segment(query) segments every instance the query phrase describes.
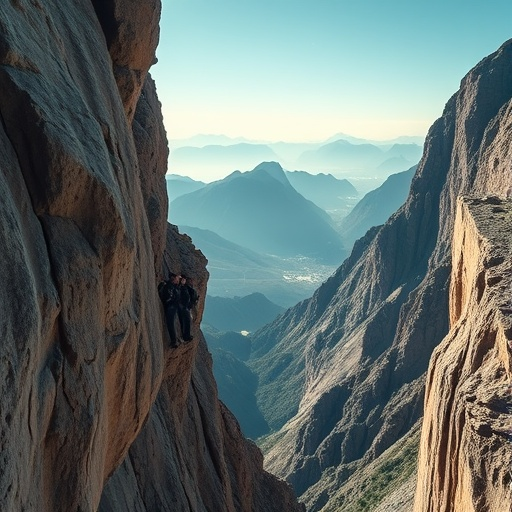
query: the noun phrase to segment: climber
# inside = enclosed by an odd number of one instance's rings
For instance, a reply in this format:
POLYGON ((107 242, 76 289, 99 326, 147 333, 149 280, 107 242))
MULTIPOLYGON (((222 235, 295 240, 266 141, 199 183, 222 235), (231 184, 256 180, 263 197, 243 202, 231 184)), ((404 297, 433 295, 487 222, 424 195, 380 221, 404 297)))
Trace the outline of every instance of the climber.
MULTIPOLYGON (((183 339, 185 343, 194 339, 191 333, 192 315, 191 310, 196 304, 199 298, 195 289, 189 284, 187 284, 187 277, 181 276, 180 280, 179 293, 178 316, 181 326, 183 339)), ((191 282, 190 278, 188 282, 191 282)))
POLYGON ((167 327, 171 341, 170 346, 173 347, 178 347, 176 328, 175 327, 175 318, 179 308, 180 290, 179 291, 180 276, 173 273, 170 273, 168 280, 165 280, 159 283, 158 288, 158 292, 161 300, 164 306, 165 315, 167 327))

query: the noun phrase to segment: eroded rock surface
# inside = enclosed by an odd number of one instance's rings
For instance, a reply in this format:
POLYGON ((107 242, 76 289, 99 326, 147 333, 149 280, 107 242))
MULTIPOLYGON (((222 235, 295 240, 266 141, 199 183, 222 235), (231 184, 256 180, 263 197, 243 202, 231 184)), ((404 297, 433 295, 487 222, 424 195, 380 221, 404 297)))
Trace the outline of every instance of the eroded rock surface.
POLYGON ((122 512, 126 510, 195 511, 221 510, 226 512, 263 511, 267 512, 302 511, 303 507, 298 504, 289 484, 278 480, 263 470, 263 456, 255 444, 243 438, 238 422, 219 400, 212 370, 212 361, 199 327, 204 305, 207 280, 206 261, 201 252, 195 250, 188 237, 179 233, 175 227, 169 227, 164 264, 166 270, 194 277, 194 284, 201 297, 194 320, 193 335, 198 342, 183 344, 176 349, 166 349, 164 377, 162 385, 145 427, 131 448, 123 464, 109 481, 101 501, 100 512, 122 512))
POLYGON ((217 399, 210 360, 198 328, 203 298, 194 325, 195 342, 170 351, 156 286, 165 265, 194 276, 204 298, 207 277, 204 258, 193 247, 189 238, 166 228, 167 202, 164 177, 167 166, 167 144, 155 87, 147 73, 153 58, 158 35, 159 2, 122 0, 58 2, 54 0, 6 0, 0 3, 0 238, 2 253, 0 264, 0 506, 1 511, 96 511, 107 481, 114 473, 101 505, 120 510, 275 510, 301 510, 288 486, 263 471, 260 451, 241 437, 236 421, 217 399))
POLYGON ((158 309, 150 233, 142 199, 138 160, 133 138, 111 70, 112 65, 94 9, 89 1, 76 1, 71 8, 56 2, 20 2, 3 2, 0 8, 0 114, 2 205, 1 318, 2 338, 0 376, 2 390, 0 505, 1 510, 92 510, 97 506, 106 477, 119 465, 143 424, 160 385, 163 367, 160 323, 154 322, 154 311, 158 309))
POLYGON ((433 354, 428 374, 415 507, 415 511, 449 512, 509 511, 512 500, 512 386, 512 201, 490 198, 459 200, 455 224, 450 292, 450 332, 433 354))

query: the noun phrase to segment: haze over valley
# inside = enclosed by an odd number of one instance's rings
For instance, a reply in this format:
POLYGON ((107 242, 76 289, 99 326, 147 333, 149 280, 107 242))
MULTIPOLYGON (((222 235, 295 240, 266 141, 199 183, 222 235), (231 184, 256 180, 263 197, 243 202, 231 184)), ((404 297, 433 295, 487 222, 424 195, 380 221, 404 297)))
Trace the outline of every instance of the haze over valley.
MULTIPOLYGON (((374 186, 383 179, 383 184, 370 194, 362 194, 349 180, 324 173, 313 174, 305 171, 285 171, 278 162, 262 162, 249 171, 235 171, 222 179, 207 183, 175 174, 167 175, 167 186, 170 203, 168 218, 191 236, 195 244, 207 257, 210 274, 209 294, 225 297, 244 296, 258 291, 275 302, 288 307, 307 297, 324 281, 351 252, 353 243, 371 227, 383 223, 405 200, 414 169, 394 175, 387 180, 389 173, 379 170, 362 171, 359 177, 374 186), (353 209, 352 218, 348 224, 344 221, 353 209)), ((414 144, 400 145, 388 143, 387 150, 396 153, 402 150, 410 159, 422 149, 414 144)), ((343 156, 338 155, 337 162, 343 167, 343 156)), ((358 141, 365 152, 366 141, 358 141)))
POLYGON ((277 161, 284 168, 290 171, 304 171, 315 175, 320 173, 331 174, 336 178, 349 180, 362 195, 380 185, 389 174, 404 171, 418 163, 422 153, 423 137, 417 136, 404 136, 391 140, 378 141, 358 138, 343 133, 339 133, 323 141, 315 143, 262 142, 211 135, 196 136, 189 139, 170 141, 169 169, 171 173, 187 176, 193 179, 208 182, 224 178, 228 174, 236 170, 243 171, 251 170, 263 161, 277 161))

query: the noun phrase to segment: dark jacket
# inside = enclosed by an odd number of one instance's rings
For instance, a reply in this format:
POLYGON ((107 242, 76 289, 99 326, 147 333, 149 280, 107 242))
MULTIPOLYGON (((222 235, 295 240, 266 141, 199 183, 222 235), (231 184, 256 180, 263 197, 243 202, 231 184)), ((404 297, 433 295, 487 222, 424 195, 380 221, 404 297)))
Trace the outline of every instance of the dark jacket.
POLYGON ((180 285, 179 290, 180 297, 179 302, 180 306, 186 309, 191 309, 197 304, 199 297, 195 289, 186 283, 185 285, 180 285))
POLYGON ((180 292, 177 285, 168 280, 160 282, 158 286, 158 290, 159 296, 161 300, 165 307, 172 306, 177 306, 180 300, 180 292))

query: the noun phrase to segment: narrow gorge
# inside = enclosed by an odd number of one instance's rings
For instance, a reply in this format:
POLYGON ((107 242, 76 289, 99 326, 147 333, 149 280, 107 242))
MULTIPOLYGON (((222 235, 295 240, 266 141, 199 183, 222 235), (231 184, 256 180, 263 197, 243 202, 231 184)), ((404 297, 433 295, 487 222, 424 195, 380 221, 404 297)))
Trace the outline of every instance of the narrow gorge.
POLYGON ((218 398, 211 357, 200 329, 208 278, 207 261, 190 238, 167 223, 166 171, 169 151, 156 86, 149 73, 159 38, 160 0, 78 0, 65 4, 57 0, 4 0, 0 6, 0 242, 4 250, 0 265, 0 511, 201 512, 357 512, 510 512, 512 439, 512 269, 511 265, 512 181, 512 40, 471 69, 430 130, 406 203, 383 225, 369 230, 338 269, 309 299, 294 306, 255 334, 249 366, 259 376, 258 404, 273 432, 259 446, 243 437, 238 422, 218 398), (191 342, 171 350, 156 285, 168 270, 194 276, 200 299, 191 342))

